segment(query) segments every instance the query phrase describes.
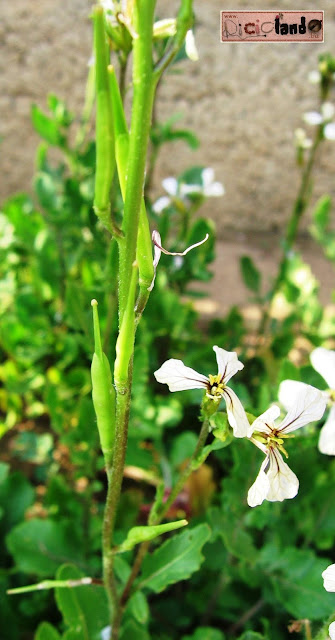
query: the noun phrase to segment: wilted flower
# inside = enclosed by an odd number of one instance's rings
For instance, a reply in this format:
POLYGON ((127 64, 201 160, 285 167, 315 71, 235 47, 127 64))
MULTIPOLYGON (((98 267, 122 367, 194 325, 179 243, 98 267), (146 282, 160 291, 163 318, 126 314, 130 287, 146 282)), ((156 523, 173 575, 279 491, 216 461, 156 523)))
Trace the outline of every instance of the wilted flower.
POLYGON ((156 274, 156 269, 160 259, 162 253, 167 255, 180 257, 185 256, 188 252, 206 242, 209 236, 208 232, 203 240, 190 246, 182 252, 170 252, 161 246, 161 237, 158 231, 154 230, 152 234, 152 239, 154 246, 154 257, 153 262, 154 272, 154 276, 148 291, 152 290, 154 285, 156 274))
POLYGON ((154 374, 158 382, 167 384, 171 392, 193 389, 205 388, 207 397, 218 403, 224 398, 226 405, 229 424, 233 427, 234 437, 245 437, 250 435, 253 430, 248 421, 246 414, 242 405, 236 394, 231 388, 227 387, 227 383, 238 371, 243 369, 244 365, 238 360, 236 352, 229 352, 214 345, 218 367, 218 374, 207 377, 184 365, 181 360, 171 359, 165 362, 154 374))
POLYGON ((262 503, 265 499, 271 501, 282 501, 286 499, 295 497, 298 491, 299 483, 298 479, 283 459, 281 453, 288 457, 284 447, 285 438, 293 437, 292 432, 305 425, 322 417, 326 406, 326 402, 321 392, 310 385, 304 385, 295 399, 295 404, 291 406, 284 420, 276 427, 275 420, 280 416, 280 410, 278 406, 271 407, 252 423, 253 431, 251 440, 266 456, 256 480, 249 490, 248 495, 248 505, 253 507, 262 503))
MULTIPOLYGON (((320 432, 318 447, 321 453, 328 455, 335 455, 335 352, 322 347, 318 347, 311 352, 310 359, 313 367, 325 380, 329 387, 327 391, 322 392, 323 397, 332 405, 327 419, 320 432)), ((290 380, 286 380, 281 383, 279 391, 279 399, 282 405, 287 409, 294 403, 296 397, 304 387, 309 386, 304 384, 306 383, 290 380)))
POLYGON ((172 204, 180 202, 185 203, 187 202, 188 196, 218 197, 224 195, 224 187, 220 182, 214 181, 214 171, 210 166, 201 171, 201 180, 202 184, 188 184, 182 181, 178 181, 173 177, 169 177, 163 180, 162 184, 165 190, 170 195, 161 197, 153 204, 153 209, 156 213, 160 213, 172 204))

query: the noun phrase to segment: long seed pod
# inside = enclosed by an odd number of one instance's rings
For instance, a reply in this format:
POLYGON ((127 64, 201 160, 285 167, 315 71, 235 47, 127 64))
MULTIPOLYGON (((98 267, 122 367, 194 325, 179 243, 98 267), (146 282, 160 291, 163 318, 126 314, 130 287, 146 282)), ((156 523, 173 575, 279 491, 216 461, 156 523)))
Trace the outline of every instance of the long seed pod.
MULTIPOLYGON (((126 187, 126 178, 129 144, 129 135, 118 85, 115 74, 114 68, 110 65, 108 70, 114 117, 115 137, 115 149, 117 168, 122 196, 124 200, 126 187)), ((140 210, 136 259, 139 270, 139 282, 140 286, 147 290, 153 278, 152 244, 149 224, 145 206, 144 199, 142 198, 140 210)))
POLYGON ((93 8, 94 31, 94 53, 96 72, 96 162, 95 185, 94 208, 96 214, 101 220, 105 227, 112 233, 113 227, 111 216, 110 194, 115 166, 113 123, 113 117, 108 75, 107 69, 108 63, 107 45, 104 22, 104 15, 102 6, 97 6, 93 8))
POLYGON ((114 369, 114 378, 117 391, 122 394, 126 392, 126 386, 128 378, 128 371, 129 365, 134 349, 135 325, 135 300, 138 276, 138 267, 136 261, 132 267, 132 272, 128 296, 127 305, 124 313, 120 330, 116 345, 116 357, 114 369))
POLYGON ((114 439, 115 429, 115 391, 112 382, 112 377, 109 362, 105 354, 102 350, 97 304, 97 301, 93 299, 91 303, 93 310, 94 335, 95 349, 92 361, 91 369, 92 387, 92 395, 93 403, 97 419, 97 423, 102 451, 107 465, 111 464, 114 439))

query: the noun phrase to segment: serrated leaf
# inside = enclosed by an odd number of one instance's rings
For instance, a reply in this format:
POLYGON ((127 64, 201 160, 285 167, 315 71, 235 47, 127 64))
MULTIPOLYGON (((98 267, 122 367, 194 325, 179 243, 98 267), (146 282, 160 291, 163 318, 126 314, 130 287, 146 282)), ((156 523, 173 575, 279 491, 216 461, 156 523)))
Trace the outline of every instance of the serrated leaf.
POLYGON ((252 259, 248 256, 242 256, 240 259, 240 266, 242 278, 244 283, 247 288, 255 293, 259 293, 261 284, 261 276, 260 272, 255 265, 252 259))
POLYGON ((60 564, 64 563, 65 559, 80 561, 82 559, 80 546, 73 535, 73 532, 69 532, 63 524, 48 520, 33 519, 29 521, 21 523, 12 530, 7 537, 7 545, 14 558, 17 568, 24 573, 28 573, 35 574, 39 576, 49 576, 54 574, 60 564))
POLYGON ((194 572, 198 570, 204 559, 201 552, 202 548, 210 536, 211 530, 207 524, 201 524, 191 530, 186 531, 165 542, 152 554, 147 556, 144 561, 140 583, 140 588, 145 587, 157 593, 162 591, 171 584, 189 578, 194 572))
POLYGON ((131 550, 136 545, 142 542, 151 540, 165 533, 185 526, 188 524, 187 520, 180 520, 160 525, 152 526, 141 526, 133 527, 128 533, 126 540, 113 551, 120 553, 131 550))
MULTIPOLYGON (((91 585, 93 586, 84 586, 73 589, 56 589, 56 599, 58 607, 62 613, 65 624, 69 627, 64 637, 68 640, 72 639, 95 640, 101 640, 101 630, 107 626, 109 622, 109 616, 107 599, 105 590, 103 586, 91 585)), ((74 566, 70 565, 64 565, 59 568, 56 576, 57 580, 78 580, 83 577, 82 573, 74 566)))
POLYGON ((57 629, 47 622, 44 622, 40 624, 34 637, 34 640, 61 640, 61 637, 57 630, 57 629))

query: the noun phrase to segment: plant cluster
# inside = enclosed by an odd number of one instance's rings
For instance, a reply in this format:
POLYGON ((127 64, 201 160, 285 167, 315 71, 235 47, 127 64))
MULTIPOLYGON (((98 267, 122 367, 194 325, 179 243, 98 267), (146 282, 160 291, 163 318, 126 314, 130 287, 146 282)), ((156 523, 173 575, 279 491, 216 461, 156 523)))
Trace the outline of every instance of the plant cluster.
MULTIPOLYGON (((175 139, 196 148, 198 141, 194 133, 176 126, 176 117, 160 123, 153 105, 164 72, 188 57, 196 61, 191 0, 182 0, 176 19, 154 21, 155 0, 104 2, 93 8, 94 43, 83 111, 78 120, 55 95, 48 95, 48 114, 33 104, 32 124, 43 140, 37 152, 33 199, 22 193, 6 201, 1 212, 0 393, 2 452, 0 467, 0 530, 2 549, 0 611, 3 640, 283 640, 289 631, 311 640, 334 637, 335 613, 334 587, 335 531, 335 390, 334 312, 320 304, 316 279, 295 248, 299 224, 312 199, 312 175, 322 145, 334 138, 332 97, 335 58, 324 53, 312 78, 319 88, 320 109, 304 115, 305 123, 315 127, 313 140, 300 128, 294 136, 301 179, 284 238, 277 278, 267 284, 248 255, 241 259, 241 275, 262 315, 257 330, 251 335, 241 309, 232 308, 225 318, 214 318, 202 332, 192 302, 192 283, 209 281, 215 253, 215 226, 198 212, 206 198, 223 196, 224 189, 209 166, 193 167, 163 181, 164 194, 153 202, 151 189, 157 158, 175 139), (123 107, 132 92, 130 124, 123 107), (50 148, 57 148, 59 163, 50 160, 50 148), (211 344, 216 354, 218 371, 212 368, 211 344), (90 128, 95 104, 95 139, 90 128), (131 88, 126 84, 131 63, 131 88)), ((311 233, 331 262, 335 257, 335 235, 330 225, 331 201, 327 194, 315 205, 311 233)))

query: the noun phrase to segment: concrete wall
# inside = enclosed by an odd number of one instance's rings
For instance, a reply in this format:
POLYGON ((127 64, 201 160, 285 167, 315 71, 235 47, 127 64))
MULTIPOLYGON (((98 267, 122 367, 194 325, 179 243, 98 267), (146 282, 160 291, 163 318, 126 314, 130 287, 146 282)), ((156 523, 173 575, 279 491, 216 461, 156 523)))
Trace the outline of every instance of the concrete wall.
MULTIPOLYGON (((166 147, 157 167, 155 190, 158 196, 163 193, 159 180, 168 175, 176 175, 195 163, 214 167, 217 179, 225 183, 226 195, 220 199, 212 199, 202 211, 217 220, 219 232, 223 237, 225 228, 260 231, 281 228, 288 216, 296 191, 299 177, 292 140, 294 130, 302 124, 302 112, 317 108, 317 88, 307 82, 308 71, 316 68, 317 54, 328 50, 335 54, 335 9, 332 0, 325 0, 321 8, 311 0, 303 0, 303 9, 325 9, 325 43, 320 45, 255 43, 219 44, 219 11, 226 7, 218 0, 195 0, 196 40, 200 56, 199 63, 188 62, 182 63, 183 75, 167 75, 158 96, 158 112, 162 120, 177 112, 184 113, 178 125, 192 128, 201 139, 201 148, 193 153, 181 141, 166 147)), ((91 4, 88 0, 39 0, 31 4, 24 0, 4 4, 0 36, 4 46, 0 59, 1 85, 0 97, 2 146, 1 151, 1 199, 18 190, 31 190, 35 150, 39 139, 30 126, 30 104, 34 101, 44 108, 46 94, 51 91, 66 99, 70 108, 78 113, 83 101, 87 62, 91 51, 91 26, 88 17, 91 4)), ((335 143, 326 141, 322 147, 315 179, 314 201, 326 191, 334 195, 335 143)), ((252 8, 282 10, 300 8, 301 2, 294 7, 288 0, 257 2, 252 8)), ((179 2, 158 0, 159 17, 171 16, 179 2)), ((227 4, 229 9, 251 8, 249 0, 236 0, 227 4)))

